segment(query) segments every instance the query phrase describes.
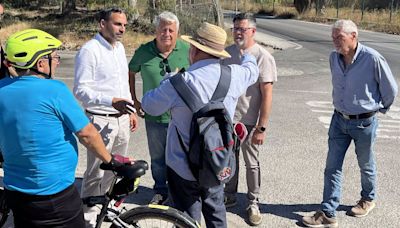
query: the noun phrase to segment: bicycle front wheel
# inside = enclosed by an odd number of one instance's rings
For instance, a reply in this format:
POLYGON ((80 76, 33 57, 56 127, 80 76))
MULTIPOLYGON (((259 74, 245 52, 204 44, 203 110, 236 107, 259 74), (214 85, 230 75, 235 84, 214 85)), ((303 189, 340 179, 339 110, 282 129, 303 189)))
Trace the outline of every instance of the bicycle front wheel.
MULTIPOLYGON (((200 228, 197 222, 189 216, 173 208, 167 206, 157 205, 148 205, 134 208, 120 215, 119 218, 125 223, 131 225, 128 227, 146 228, 146 227, 169 228, 200 228)), ((114 223, 110 228, 115 228, 120 227, 114 223)))

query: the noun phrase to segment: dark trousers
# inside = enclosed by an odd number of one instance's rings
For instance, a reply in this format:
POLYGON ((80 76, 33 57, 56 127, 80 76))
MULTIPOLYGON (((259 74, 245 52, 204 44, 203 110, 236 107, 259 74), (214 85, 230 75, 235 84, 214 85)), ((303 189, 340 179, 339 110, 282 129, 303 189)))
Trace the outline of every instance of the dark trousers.
POLYGON ((223 228, 227 227, 226 218, 226 211, 224 203, 224 197, 223 186, 222 184, 211 188, 204 188, 200 186, 197 181, 189 181, 182 178, 169 167, 167 169, 167 179, 171 197, 175 208, 186 213, 193 218, 200 224, 201 220, 201 214, 202 212, 206 223, 206 227, 211 228, 223 228))
POLYGON ((64 190, 54 195, 30 195, 15 191, 6 190, 6 200, 13 213, 14 221, 15 228, 47 228, 84 228, 85 226, 82 207, 82 202, 79 194, 75 186, 73 184, 64 190))

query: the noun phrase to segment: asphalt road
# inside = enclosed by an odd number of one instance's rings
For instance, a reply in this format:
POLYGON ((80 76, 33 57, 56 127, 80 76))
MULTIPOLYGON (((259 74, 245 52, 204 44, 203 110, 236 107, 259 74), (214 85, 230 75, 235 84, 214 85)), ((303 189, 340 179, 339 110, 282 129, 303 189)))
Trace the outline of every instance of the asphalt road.
MULTIPOLYGON (((304 48, 318 55, 321 55, 327 57, 333 48, 331 40, 331 25, 314 23, 288 19, 275 19, 257 18, 257 22, 258 30, 286 40, 287 41, 296 43, 300 47, 304 48)), ((400 81, 400 39, 399 35, 394 35, 361 30, 359 32, 359 38, 360 42, 375 49, 383 55, 387 60, 396 78, 400 81)))
MULTIPOLYGON (((323 173, 327 150, 327 132, 332 112, 330 75, 328 61, 328 55, 332 47, 330 43, 330 27, 323 25, 287 20, 276 20, 258 19, 259 26, 258 41, 275 47, 274 54, 278 69, 278 82, 274 85, 273 109, 267 131, 266 143, 261 148, 260 156, 262 172, 262 184, 260 209, 264 220, 260 227, 301 227, 301 217, 319 209, 319 204, 322 198, 323 182, 323 173)), ((375 147, 378 167, 378 194, 377 207, 366 218, 353 218, 344 214, 360 197, 360 175, 353 146, 349 150, 343 168, 344 175, 341 205, 338 210, 339 227, 400 227, 400 218, 397 213, 400 209, 400 197, 398 193, 400 178, 398 167, 400 159, 400 102, 398 98, 388 115, 379 115, 380 125, 375 147)), ((399 36, 382 38, 380 33, 361 32, 361 37, 367 36, 366 40, 370 46, 378 49, 388 60, 399 81, 399 36)), ((243 160, 241 160, 238 206, 227 211, 228 227, 239 228, 249 226, 246 220, 246 189, 243 160)), ((141 119, 139 130, 131 134, 130 155, 138 159, 149 160, 144 124, 141 119)), ((125 205, 128 208, 147 203, 152 197, 152 183, 150 171, 142 180, 138 195, 128 198, 125 205)), ((73 82, 73 62, 74 52, 63 52, 61 65, 58 72, 59 78, 72 88, 73 82)), ((85 150, 80 146, 79 165, 77 169, 77 184, 79 185, 86 163, 85 150)), ((141 79, 136 89, 141 93, 141 79)))

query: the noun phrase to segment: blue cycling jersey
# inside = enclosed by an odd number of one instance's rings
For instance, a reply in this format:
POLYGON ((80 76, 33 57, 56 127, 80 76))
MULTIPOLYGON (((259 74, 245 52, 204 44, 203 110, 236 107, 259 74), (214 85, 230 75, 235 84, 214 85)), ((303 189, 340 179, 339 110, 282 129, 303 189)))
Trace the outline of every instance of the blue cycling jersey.
POLYGON ((75 182, 75 171, 78 159, 77 143, 73 133, 79 131, 90 122, 65 84, 59 81, 42 79, 34 76, 23 76, 14 78, 7 78, 0 80, 0 148, 4 157, 4 184, 7 189, 34 195, 48 195, 58 193, 75 182))

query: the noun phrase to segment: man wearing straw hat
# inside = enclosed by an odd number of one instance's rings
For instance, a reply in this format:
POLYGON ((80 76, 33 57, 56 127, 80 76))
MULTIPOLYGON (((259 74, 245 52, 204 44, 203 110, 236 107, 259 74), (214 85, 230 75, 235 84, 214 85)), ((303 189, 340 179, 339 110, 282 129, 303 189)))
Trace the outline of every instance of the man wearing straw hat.
MULTIPOLYGON (((179 142, 177 133, 178 131, 185 145, 189 145, 189 139, 190 125, 192 117, 192 112, 186 105, 172 85, 169 79, 169 74, 166 79, 162 81, 159 87, 146 93, 142 100, 142 107, 146 113, 153 115, 158 115, 168 110, 171 110, 171 119, 168 131, 166 155, 167 173, 168 184, 173 203, 176 208, 187 213, 200 223, 202 211, 207 227, 226 227, 226 210, 224 204, 224 193, 222 184, 209 188, 202 187, 194 177, 188 165, 187 157, 179 142)), ((212 96, 217 86, 220 76, 220 59, 231 57, 224 49, 227 35, 225 31, 220 27, 204 22, 197 31, 194 37, 186 36, 180 37, 184 40, 190 43, 189 57, 191 65, 187 72, 183 73, 183 77, 188 85, 192 89, 198 93, 203 103, 208 103, 212 96)), ((232 119, 236 105, 238 97, 246 91, 247 87, 255 82, 259 73, 256 61, 254 57, 248 54, 244 54, 240 65, 230 65, 231 71, 231 81, 229 89, 224 101, 224 104, 232 119)))

